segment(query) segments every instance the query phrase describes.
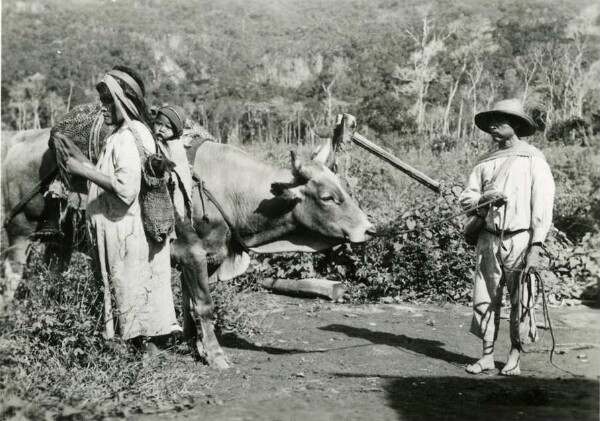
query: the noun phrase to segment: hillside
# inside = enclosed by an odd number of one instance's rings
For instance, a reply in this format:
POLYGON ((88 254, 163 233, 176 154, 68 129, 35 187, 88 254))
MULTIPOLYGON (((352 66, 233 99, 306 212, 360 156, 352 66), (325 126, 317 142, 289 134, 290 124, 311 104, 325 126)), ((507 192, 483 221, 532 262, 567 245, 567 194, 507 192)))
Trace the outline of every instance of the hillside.
POLYGON ((168 2, 152 0, 51 1, 7 0, 2 2, 2 120, 4 128, 23 128, 49 125, 69 107, 95 98, 94 86, 101 74, 115 64, 125 63, 141 71, 147 80, 151 104, 170 102, 182 104, 194 116, 225 141, 259 140, 293 142, 309 140, 330 126, 332 115, 340 111, 354 112, 362 123, 382 135, 398 136, 404 133, 450 133, 459 138, 471 135, 470 113, 500 96, 524 96, 532 108, 539 108, 541 120, 550 123, 576 116, 590 120, 598 107, 594 93, 599 88, 591 75, 597 74, 597 56, 598 10, 593 1, 511 1, 500 4, 491 0, 465 2, 396 0, 296 1, 241 0, 168 2), (572 67, 578 71, 571 82, 554 81, 551 87, 546 76, 557 70, 567 78, 572 67), (570 68, 553 69, 567 58, 570 68))

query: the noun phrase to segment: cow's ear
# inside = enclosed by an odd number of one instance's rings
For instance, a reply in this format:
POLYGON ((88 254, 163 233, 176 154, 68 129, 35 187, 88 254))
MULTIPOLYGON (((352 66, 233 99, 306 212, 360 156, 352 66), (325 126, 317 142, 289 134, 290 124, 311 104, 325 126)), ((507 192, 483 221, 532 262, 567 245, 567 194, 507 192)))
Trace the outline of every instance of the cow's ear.
POLYGON ((297 202, 301 200, 302 196, 302 192, 303 186, 294 186, 288 183, 271 183, 271 193, 275 196, 281 199, 292 202, 297 202))
POLYGON ((294 151, 290 151, 292 168, 292 173, 298 183, 304 183, 311 179, 315 176, 314 170, 308 166, 302 165, 297 157, 296 153, 294 151))

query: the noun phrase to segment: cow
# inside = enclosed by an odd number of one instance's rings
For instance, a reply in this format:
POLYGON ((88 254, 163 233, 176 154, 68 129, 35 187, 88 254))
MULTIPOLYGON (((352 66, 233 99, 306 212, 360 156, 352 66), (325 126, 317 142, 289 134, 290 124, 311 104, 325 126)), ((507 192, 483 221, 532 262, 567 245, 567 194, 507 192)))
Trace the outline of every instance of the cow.
MULTIPOLYGON (((302 163, 295 154, 291 153, 291 168, 283 169, 261 162, 235 146, 213 142, 204 142, 189 156, 191 166, 211 195, 210 201, 199 184, 192 192, 192 215, 176 219, 176 238, 171 245, 172 263, 181 270, 182 293, 185 337, 196 336, 196 348, 210 365, 222 369, 230 367, 227 358, 216 337, 213 326, 213 303, 209 290, 209 279, 228 280, 245 272, 250 262, 248 251, 263 253, 294 252, 311 252, 325 249, 344 242, 365 242, 373 235, 373 227, 367 217, 350 196, 336 175, 326 166, 330 153, 322 151, 309 161, 302 163)), ((5 199, 8 210, 39 181, 48 156, 47 135, 31 139, 27 146, 11 148, 3 164, 5 199)), ((42 200, 37 197, 25 206, 24 212, 13 219, 6 228, 11 247, 10 257, 18 265, 25 261, 23 244, 35 229, 35 224, 41 212, 42 200)))
POLYGON ((18 134, 23 132, 16 131, 2 130, 0 136, 0 157, 5 156, 9 148, 14 144, 22 140, 22 136, 15 136, 18 134))
MULTIPOLYGON (((44 177, 48 173, 55 167, 54 158, 48 148, 48 142, 50 135, 50 129, 42 129, 24 130, 9 138, 2 133, 3 154, 2 159, 2 221, 6 218, 11 210, 26 196, 35 189, 44 177)), ((43 195, 37 194, 25 205, 22 212, 17 215, 3 228, 2 253, 4 260, 4 279, 3 292, 0 298, 0 313, 11 300, 20 281, 30 243, 29 237, 35 230, 44 205, 43 195)), ((67 234, 62 242, 49 245, 46 249, 46 261, 54 260, 59 268, 64 267, 69 261, 72 251, 72 236, 67 234)), ((72 227, 66 224, 67 231, 72 227)))

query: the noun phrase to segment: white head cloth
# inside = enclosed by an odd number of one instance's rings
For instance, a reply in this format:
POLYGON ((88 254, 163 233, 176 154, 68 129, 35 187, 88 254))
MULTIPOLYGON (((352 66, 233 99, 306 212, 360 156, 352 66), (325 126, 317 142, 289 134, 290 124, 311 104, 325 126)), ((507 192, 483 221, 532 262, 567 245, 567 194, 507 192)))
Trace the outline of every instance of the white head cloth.
POLYGON ((132 123, 129 113, 138 120, 140 116, 139 111, 132 101, 125 94, 123 89, 116 79, 119 78, 129 85, 140 98, 143 98, 140 86, 136 83, 134 79, 124 72, 116 70, 112 70, 105 75, 101 81, 106 85, 112 97, 115 104, 119 109, 133 134, 140 153, 143 157, 149 154, 148 152, 143 146, 141 138, 131 123, 132 123))

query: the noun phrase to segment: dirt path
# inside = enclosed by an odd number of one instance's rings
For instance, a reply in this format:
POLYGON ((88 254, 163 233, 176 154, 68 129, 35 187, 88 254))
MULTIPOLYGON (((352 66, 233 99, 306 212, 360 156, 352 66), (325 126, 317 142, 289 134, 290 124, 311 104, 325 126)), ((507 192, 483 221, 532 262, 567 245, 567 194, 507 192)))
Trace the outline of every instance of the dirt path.
MULTIPOLYGON (((569 375, 550 365, 548 352, 534 352, 524 357, 522 377, 504 378, 495 373, 472 376, 465 373, 464 368, 479 353, 479 343, 468 331, 471 313, 469 307, 452 305, 443 306, 383 305, 351 306, 269 295, 267 299, 274 311, 269 317, 269 332, 248 340, 226 335, 222 341, 234 365, 230 371, 220 372, 198 365, 198 375, 207 376, 209 388, 198 392, 194 408, 186 412, 137 416, 137 420, 264 420, 473 420, 486 419, 545 420, 598 419, 598 394, 600 329, 598 323, 600 311, 583 306, 551 309, 558 345, 557 365, 580 376, 569 375), (574 349, 575 344, 584 349, 574 349)), ((502 319, 496 366, 501 368, 508 349, 507 319, 502 319)), ((535 346, 549 348, 549 331, 542 331, 543 341, 535 346)))

